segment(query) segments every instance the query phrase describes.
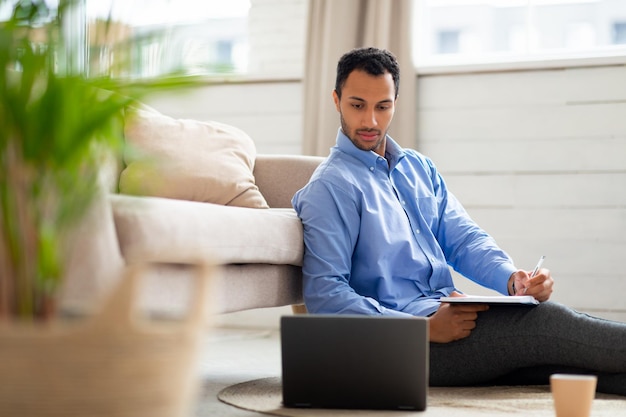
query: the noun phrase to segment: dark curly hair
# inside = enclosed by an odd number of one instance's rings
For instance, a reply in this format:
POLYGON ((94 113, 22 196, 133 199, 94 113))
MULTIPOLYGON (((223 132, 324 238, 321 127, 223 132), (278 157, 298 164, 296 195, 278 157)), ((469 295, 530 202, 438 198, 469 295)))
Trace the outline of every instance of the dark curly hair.
POLYGON ((368 74, 375 76, 383 75, 385 72, 389 72, 392 76, 395 86, 395 98, 398 96, 400 73, 399 66, 395 56, 390 52, 386 50, 372 47, 367 47, 363 48, 356 48, 344 54, 338 62, 335 89, 339 98, 341 98, 341 90, 345 83, 350 73, 355 70, 360 70, 364 71, 368 74))

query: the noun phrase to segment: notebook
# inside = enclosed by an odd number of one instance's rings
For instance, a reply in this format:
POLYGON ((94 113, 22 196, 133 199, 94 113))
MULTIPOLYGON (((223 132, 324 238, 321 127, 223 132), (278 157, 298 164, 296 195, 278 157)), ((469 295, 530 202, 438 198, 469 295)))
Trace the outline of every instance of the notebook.
POLYGON ((533 296, 470 296, 443 297, 439 300, 442 302, 453 303, 476 304, 490 304, 513 305, 528 305, 532 306, 540 304, 533 296))
POLYGON ((428 386, 429 363, 428 323, 426 318, 408 318, 336 315, 296 315, 281 317, 282 389, 284 407, 299 407, 347 409, 391 409, 425 411, 428 386))

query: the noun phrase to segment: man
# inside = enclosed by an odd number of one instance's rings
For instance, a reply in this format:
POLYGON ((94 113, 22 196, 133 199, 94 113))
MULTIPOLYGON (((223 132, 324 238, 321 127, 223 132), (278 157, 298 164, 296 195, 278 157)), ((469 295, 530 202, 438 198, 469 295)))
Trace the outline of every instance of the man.
POLYGON ((341 122, 335 146, 304 188, 296 193, 292 202, 304 226, 305 251, 303 265, 305 302, 309 313, 354 314, 429 317, 430 341, 430 380, 432 385, 463 385, 493 383, 547 383, 549 374, 558 371, 598 374, 598 390, 626 396, 626 324, 595 319, 549 301, 554 282, 548 269, 541 269, 531 278, 528 271, 516 268, 511 258, 497 246, 496 242, 472 220, 452 193, 430 159, 413 150, 401 148, 387 133, 394 114, 399 84, 399 67, 392 53, 374 48, 363 48, 349 51, 339 60, 333 97, 341 122), (448 266, 482 285, 506 295, 532 295, 542 303, 536 307, 504 307, 443 303, 438 300, 444 296, 463 296, 456 291, 448 266))

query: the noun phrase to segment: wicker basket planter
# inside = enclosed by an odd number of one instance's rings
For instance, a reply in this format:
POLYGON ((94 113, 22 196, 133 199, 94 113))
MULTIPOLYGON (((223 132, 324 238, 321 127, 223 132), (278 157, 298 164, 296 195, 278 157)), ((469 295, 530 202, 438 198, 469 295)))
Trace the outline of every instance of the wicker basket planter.
POLYGON ((199 373, 196 367, 201 342, 206 331, 205 314, 207 292, 212 268, 202 265, 198 270, 198 279, 193 302, 184 320, 163 322, 139 318, 134 306, 136 290, 141 271, 138 267, 131 268, 98 315, 89 318, 72 322, 57 320, 45 325, 37 324, 32 325, 5 323, 0 326, 0 416, 31 417, 73 416, 140 417, 190 417, 199 384, 199 373))

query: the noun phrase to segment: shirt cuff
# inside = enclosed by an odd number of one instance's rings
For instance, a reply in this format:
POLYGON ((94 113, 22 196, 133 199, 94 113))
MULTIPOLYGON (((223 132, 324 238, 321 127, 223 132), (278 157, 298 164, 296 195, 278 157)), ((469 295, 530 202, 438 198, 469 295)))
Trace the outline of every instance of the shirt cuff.
POLYGON ((494 276, 496 280, 496 287, 494 289, 504 295, 509 295, 508 286, 508 281, 510 277, 518 269, 512 264, 508 263, 504 263, 499 266, 494 272, 494 276))

